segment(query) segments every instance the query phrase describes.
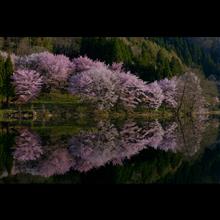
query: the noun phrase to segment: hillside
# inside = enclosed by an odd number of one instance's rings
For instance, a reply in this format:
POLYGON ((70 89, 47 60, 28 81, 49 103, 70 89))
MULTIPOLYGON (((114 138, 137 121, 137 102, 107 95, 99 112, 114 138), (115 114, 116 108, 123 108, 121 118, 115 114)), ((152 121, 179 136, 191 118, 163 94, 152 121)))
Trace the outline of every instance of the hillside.
POLYGON ((56 54, 64 54, 72 59, 81 55, 86 55, 93 59, 98 59, 107 63, 108 64, 115 62, 123 62, 128 70, 138 74, 143 80, 152 81, 181 74, 187 67, 200 69, 206 76, 219 80, 220 80, 220 38, 216 37, 116 37, 48 37, 0 37, 0 50, 10 51, 18 55, 25 55, 33 53, 40 52, 47 50, 56 54))
POLYGON ((6 38, 0 38, 0 50, 9 51, 19 55, 25 55, 37 52, 41 52, 46 50, 58 54, 63 54, 71 58, 81 55, 86 55, 93 59, 98 59, 107 63, 107 64, 111 64, 114 62, 123 62, 128 70, 138 74, 143 80, 152 81, 161 79, 167 77, 171 77, 179 74, 183 72, 184 66, 179 56, 173 51, 169 51, 164 47, 155 42, 143 37, 121 37, 117 38, 109 37, 105 38, 101 37, 86 38, 74 37, 54 37, 52 38, 48 37, 42 38, 38 37, 21 38, 10 37, 6 38))
POLYGON ((150 39, 168 50, 174 50, 181 59, 187 66, 199 68, 202 70, 207 77, 213 77, 220 81, 220 38, 216 37, 154 37, 150 39))

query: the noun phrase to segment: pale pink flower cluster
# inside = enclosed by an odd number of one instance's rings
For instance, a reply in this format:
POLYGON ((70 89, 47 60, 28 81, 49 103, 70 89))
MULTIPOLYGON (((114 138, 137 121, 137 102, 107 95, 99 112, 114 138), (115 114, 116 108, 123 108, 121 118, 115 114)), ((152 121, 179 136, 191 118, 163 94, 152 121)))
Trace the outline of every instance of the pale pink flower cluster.
POLYGON ((16 95, 18 99, 17 100, 18 102, 25 103, 32 100, 37 97, 40 93, 42 88, 43 83, 43 79, 38 72, 37 72, 33 70, 25 70, 19 69, 14 73, 12 77, 13 80, 13 84, 15 88, 16 95))
POLYGON ((76 72, 83 72, 91 69, 92 68, 102 68, 107 65, 104 64, 106 63, 101 62, 96 60, 97 61, 94 61, 86 56, 81 56, 79 57, 72 60, 74 61, 72 61, 76 72))
POLYGON ((159 81, 158 83, 160 87, 161 88, 164 95, 164 99, 163 101, 165 104, 166 105, 172 108, 176 108, 177 106, 176 96, 177 88, 177 81, 176 77, 171 78, 170 80, 166 78, 164 79, 159 81))
POLYGON ((68 78, 70 74, 74 71, 74 66, 72 62, 71 62, 69 58, 63 55, 55 55, 51 53, 47 52, 40 52, 42 53, 37 53, 22 57, 18 57, 16 60, 15 65, 16 69, 29 69, 34 70, 38 72, 42 75, 44 79, 44 83, 57 87, 60 85, 60 82, 65 82, 68 78))
POLYGON ((163 101, 164 96, 162 91, 160 87, 157 82, 147 84, 142 80, 135 75, 129 72, 125 72, 122 68, 122 63, 117 64, 113 62, 112 66, 108 66, 98 61, 93 61, 85 57, 79 57, 74 61, 77 74, 72 76, 70 79, 69 90, 71 94, 75 94, 80 95, 85 98, 92 99, 96 101, 100 104, 100 108, 110 108, 116 105, 116 104, 120 104, 125 107, 134 108, 140 104, 146 104, 150 108, 156 109, 160 106, 163 101))

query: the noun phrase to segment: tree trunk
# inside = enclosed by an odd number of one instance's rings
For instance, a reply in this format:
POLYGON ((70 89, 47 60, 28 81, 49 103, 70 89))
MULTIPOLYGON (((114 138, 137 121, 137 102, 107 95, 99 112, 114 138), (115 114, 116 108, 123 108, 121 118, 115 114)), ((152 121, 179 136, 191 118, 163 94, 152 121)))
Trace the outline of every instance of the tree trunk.
POLYGON ((180 111, 183 104, 183 99, 185 94, 186 84, 185 82, 184 86, 181 98, 180 103, 180 104, 177 109, 177 113, 175 114, 179 115, 179 111, 180 111))

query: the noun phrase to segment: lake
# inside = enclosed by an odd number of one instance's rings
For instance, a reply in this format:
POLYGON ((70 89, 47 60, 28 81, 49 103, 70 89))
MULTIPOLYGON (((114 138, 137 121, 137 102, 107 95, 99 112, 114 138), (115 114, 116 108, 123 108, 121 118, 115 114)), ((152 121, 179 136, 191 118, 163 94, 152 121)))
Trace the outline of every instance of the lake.
POLYGON ((220 146, 219 127, 220 117, 216 116, 212 116, 206 117, 198 115, 193 118, 147 119, 139 118, 97 119, 90 117, 86 118, 61 116, 58 121, 51 119, 39 121, 21 121, 1 122, 0 143, 0 183, 5 184, 30 183, 61 184, 84 184, 97 183, 130 184, 175 183, 219 183, 220 179, 220 146))

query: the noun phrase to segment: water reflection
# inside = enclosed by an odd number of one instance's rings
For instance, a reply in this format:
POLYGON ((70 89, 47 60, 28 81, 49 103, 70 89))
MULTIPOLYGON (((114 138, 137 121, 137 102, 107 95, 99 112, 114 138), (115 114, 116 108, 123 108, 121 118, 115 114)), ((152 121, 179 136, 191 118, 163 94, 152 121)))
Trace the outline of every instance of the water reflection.
POLYGON ((211 123, 200 119, 192 121, 172 121, 164 123, 163 125, 157 121, 139 123, 132 121, 127 121, 119 128, 109 122, 100 122, 97 126, 97 131, 93 132, 84 132, 71 138, 69 146, 70 152, 75 162, 74 169, 75 169, 81 172, 85 172, 104 165, 110 162, 121 165, 125 159, 129 159, 144 149, 151 147, 152 148, 167 151, 171 151, 174 153, 180 153, 188 158, 193 156, 200 150, 202 138, 206 127, 211 123))
POLYGON ((28 129, 26 128, 24 128, 20 130, 19 134, 16 138, 15 147, 15 149, 13 153, 14 159, 20 161, 30 161, 39 159, 42 154, 43 154, 40 137, 36 134, 35 134, 28 129))
POLYGON ((155 147, 153 148, 163 147, 160 144, 164 138, 165 132, 160 123, 157 121, 146 123, 141 126, 136 123, 131 121, 127 121, 119 128, 118 128, 109 122, 102 122, 98 123, 97 127, 97 131, 93 132, 83 132, 79 135, 77 135, 70 140, 70 152, 75 162, 74 169, 75 169, 81 172, 85 172, 90 170, 104 165, 107 163, 111 162, 114 164, 122 164, 123 160, 130 159, 133 155, 137 154, 144 149, 148 147, 155 147))
MULTIPOLYGON (((113 122, 109 120, 102 120, 92 127, 76 129, 70 132, 62 132, 57 127, 49 129, 47 127, 39 128, 23 126, 19 127, 6 125, 2 125, 1 138, 4 142, 1 142, 5 152, 1 154, 1 162, 2 177, 8 176, 18 176, 21 174, 30 174, 34 176, 49 177, 67 174, 70 170, 85 174, 91 171, 100 169, 109 165, 116 167, 120 167, 120 173, 126 170, 127 164, 134 158, 142 154, 148 154, 145 149, 153 149, 157 152, 171 153, 176 155, 180 155, 183 160, 191 160, 201 153, 207 145, 209 146, 216 141, 217 135, 212 136, 215 132, 212 130, 218 130, 219 122, 217 119, 208 120, 200 117, 197 117, 192 120, 180 119, 175 119, 168 121, 163 121, 155 120, 151 121, 139 120, 128 120, 121 122, 113 122), (12 146, 10 152, 4 146, 12 146), (212 128, 211 137, 209 133, 212 128), (3 155, 12 155, 10 156, 2 156, 3 155)), ((137 169, 134 173, 121 182, 130 182, 134 175, 138 175, 137 169)), ((149 168, 149 159, 143 159, 141 163, 147 163, 149 168)), ((161 161, 165 160, 163 155, 161 161)), ((130 174, 132 169, 129 169, 130 174)))

